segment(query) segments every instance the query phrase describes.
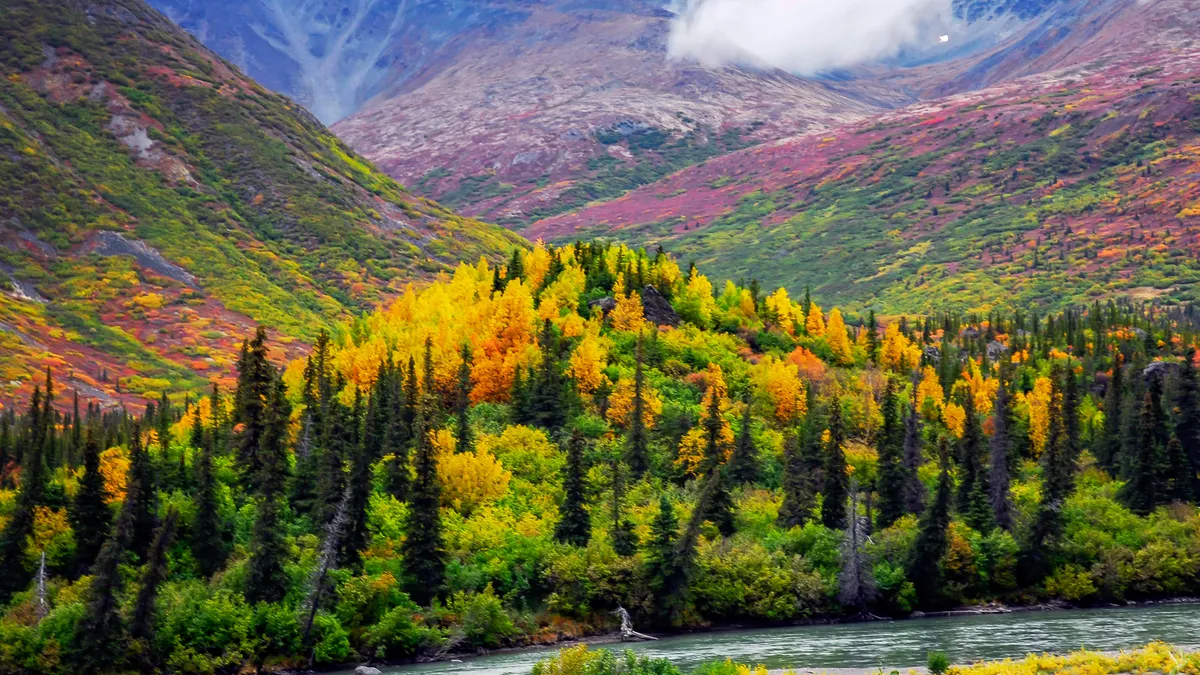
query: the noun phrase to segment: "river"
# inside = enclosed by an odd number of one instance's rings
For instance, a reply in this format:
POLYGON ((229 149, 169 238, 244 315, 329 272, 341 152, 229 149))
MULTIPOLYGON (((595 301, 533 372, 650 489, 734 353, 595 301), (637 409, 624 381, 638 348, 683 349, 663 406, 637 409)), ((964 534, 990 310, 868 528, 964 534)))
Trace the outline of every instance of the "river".
MULTIPOLYGON (((719 631, 670 637, 654 642, 606 646, 618 650, 626 648, 655 657, 667 657, 685 672, 705 661, 725 659, 775 668, 872 668, 880 666, 903 668, 923 665, 929 650, 943 650, 957 663, 1022 656, 1031 652, 1062 652, 1083 648, 1108 651, 1139 646, 1157 640, 1179 645, 1200 645, 1200 604, 1183 604, 1104 609, 1031 612, 765 629, 719 631)), ((533 649, 468 658, 458 662, 439 662, 381 669, 387 675, 528 675, 535 662, 554 653, 553 649, 533 649)))

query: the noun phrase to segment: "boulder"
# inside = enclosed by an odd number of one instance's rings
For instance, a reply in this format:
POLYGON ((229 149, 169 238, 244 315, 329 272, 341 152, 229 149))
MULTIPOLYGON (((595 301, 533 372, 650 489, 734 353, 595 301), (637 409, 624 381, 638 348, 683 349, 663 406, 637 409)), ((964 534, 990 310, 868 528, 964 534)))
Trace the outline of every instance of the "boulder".
POLYGON ((616 300, 612 297, 605 297, 594 300, 588 302, 588 307, 594 310, 598 308, 602 314, 606 315, 616 308, 616 300))
POLYGON ((354 670, 355 675, 382 675, 382 671, 377 668, 365 665, 360 665, 354 670))
POLYGON ((1177 373, 1180 368, 1180 363, 1172 361, 1155 361, 1146 366, 1142 372, 1144 380, 1148 382, 1156 378, 1165 377, 1177 373))
POLYGON ((641 295, 644 317, 648 321, 657 326, 665 325, 675 327, 681 323, 681 319, 669 302, 654 286, 646 285, 643 290, 641 295))
POLYGON ((993 340, 987 344, 987 354, 990 361, 998 361, 1009 351, 1008 347, 999 341, 993 340))

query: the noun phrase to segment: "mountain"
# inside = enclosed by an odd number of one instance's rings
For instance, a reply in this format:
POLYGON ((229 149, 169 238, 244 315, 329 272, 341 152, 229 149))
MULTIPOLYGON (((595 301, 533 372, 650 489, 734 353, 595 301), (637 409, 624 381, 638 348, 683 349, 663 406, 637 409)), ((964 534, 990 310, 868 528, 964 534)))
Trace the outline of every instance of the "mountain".
POLYGON ((504 255, 522 240, 503 229, 464 218, 407 191, 362 159, 295 103, 256 84, 139 0, 9 0, 0 9, 0 267, 5 288, 0 295, 0 375, 5 396, 24 389, 29 373, 48 365, 84 395, 106 401, 155 396, 170 383, 177 388, 204 386, 208 378, 226 376, 249 325, 265 321, 293 354, 319 327, 376 306, 410 282, 484 255, 504 255))
POLYGON ((726 279, 759 278, 765 288, 783 285, 853 309, 924 312, 935 305, 963 310, 991 307, 1058 306, 1120 294, 1171 300, 1200 300, 1200 191, 1196 179, 1200 148, 1200 49, 1170 52, 1152 60, 1133 59, 1036 76, 895 111, 834 132, 802 135, 716 158, 616 199, 534 223, 523 231, 529 237, 561 242, 596 235, 663 248, 699 263, 726 279))

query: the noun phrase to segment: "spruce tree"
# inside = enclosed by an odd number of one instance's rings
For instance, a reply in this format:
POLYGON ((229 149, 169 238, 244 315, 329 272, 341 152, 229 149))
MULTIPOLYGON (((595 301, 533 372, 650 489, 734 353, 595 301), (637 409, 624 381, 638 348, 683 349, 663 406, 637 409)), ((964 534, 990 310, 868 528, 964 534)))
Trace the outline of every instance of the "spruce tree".
POLYGON ((894 379, 887 377, 880 407, 883 423, 877 442, 877 478, 876 483, 878 495, 877 526, 882 529, 888 527, 906 513, 905 495, 904 454, 905 433, 901 419, 900 403, 894 379))
POLYGON ((148 453, 142 445, 140 425, 134 423, 130 438, 128 481, 137 483, 139 487, 138 498, 134 506, 132 529, 132 537, 127 547, 143 562, 158 525, 157 510, 157 483, 154 473, 154 469, 148 453))
POLYGON ((840 402, 835 397, 830 403, 829 428, 829 439, 826 445, 822 510, 822 524, 829 529, 843 529, 845 525, 845 506, 849 491, 849 480, 844 449, 844 430, 842 426, 842 415, 840 402))
MULTIPOLYGON (((464 344, 461 351, 461 357, 462 361, 459 369, 455 396, 454 411, 456 422, 456 452, 471 452, 474 448, 474 440, 470 423, 470 404, 472 355, 469 345, 464 344)), ((558 260, 557 255, 553 260, 558 260)))
POLYGON ((711 521, 718 529, 723 536, 731 536, 735 530, 732 496, 726 481, 716 478, 725 472, 724 461, 724 449, 721 438, 724 422, 721 414, 719 397, 712 393, 707 415, 703 423, 706 443, 704 456, 701 468, 711 493, 704 503, 703 519, 711 521))
POLYGON ((74 660, 80 672, 89 673, 101 671, 120 664, 126 652, 126 635, 117 597, 122 581, 119 566, 125 553, 133 540, 138 503, 142 499, 140 482, 129 480, 121 510, 112 533, 104 545, 91 571, 92 580, 87 592, 85 613, 77 624, 73 647, 74 660))
POLYGON ((283 565, 286 554, 286 546, 283 535, 284 490, 288 476, 287 443, 291 409, 283 383, 272 370, 272 381, 267 387, 269 394, 263 410, 263 426, 260 436, 260 447, 256 450, 260 474, 254 482, 259 488, 258 511, 252 531, 246 593, 248 602, 279 602, 287 592, 288 578, 283 565))
POLYGON ((1095 455, 1100 466, 1114 476, 1118 472, 1118 460, 1121 454, 1121 416, 1124 391, 1123 367, 1120 351, 1113 358, 1112 375, 1105 394, 1103 406, 1104 418, 1103 433, 1099 434, 1095 455))
POLYGON ((964 397, 963 407, 965 412, 964 433, 960 445, 960 479, 957 499, 959 512, 963 515, 964 521, 979 532, 988 533, 994 525, 988 478, 984 464, 984 444, 983 433, 974 403, 974 396, 968 391, 964 397))
POLYGON ((783 500, 778 513, 777 522, 779 526, 785 529, 804 526, 808 521, 815 506, 815 496, 813 492, 813 478, 805 462, 800 435, 792 431, 786 435, 784 442, 783 475, 783 500))
POLYGON ((880 345, 878 331, 878 324, 874 309, 869 310, 867 325, 867 344, 868 356, 872 364, 878 364, 880 345))
POLYGON ((427 406, 423 401, 418 408, 418 414, 414 428, 416 443, 414 458, 414 480, 411 487, 406 537, 403 548, 403 559, 410 582, 408 587, 409 595, 421 605, 426 605, 436 597, 443 584, 445 565, 440 507, 441 491, 437 471, 437 463, 432 443, 429 437, 430 425, 427 415, 427 406))
POLYGON ((727 470, 730 481, 733 485, 747 485, 755 483, 759 478, 760 473, 758 452, 752 437, 751 420, 752 406, 748 395, 744 402, 744 408, 738 436, 735 445, 727 470))
POLYGON ((660 496, 658 513, 651 524, 651 536, 646 557, 649 570, 648 576, 656 593, 660 593, 667 575, 678 533, 678 519, 675 513, 674 507, 664 491, 660 496))
POLYGON ((271 387, 276 374, 268 359, 265 327, 259 326, 256 330, 254 337, 243 349, 242 357, 239 362, 238 382, 235 398, 234 426, 240 425, 240 432, 236 440, 237 448, 236 459, 243 483, 248 493, 259 493, 261 488, 255 483, 262 474, 262 461, 258 454, 266 423, 267 414, 266 405, 271 396, 271 387))
POLYGON ((584 453, 585 439, 577 429, 572 435, 568 443, 566 462, 563 477, 564 501, 560 510, 560 518, 555 531, 555 536, 560 542, 581 547, 586 546, 590 538, 591 532, 590 516, 585 504, 586 472, 584 453))
POLYGON ((1064 528, 1063 506, 1073 487, 1074 469, 1069 424, 1065 418, 1075 414, 1072 401, 1072 378, 1069 372, 1065 373, 1056 365, 1051 374, 1052 383, 1046 446, 1042 456, 1043 474, 1042 496, 1019 557, 1019 573, 1024 583, 1036 583, 1047 575, 1050 557, 1056 550, 1064 528))
POLYGON ((386 480, 388 493, 402 502, 407 500, 410 481, 409 452, 412 441, 413 428, 408 422, 409 395, 406 391, 404 369, 396 366, 389 380, 390 394, 388 398, 391 409, 388 419, 388 433, 387 448, 393 456, 387 467, 386 480))
POLYGON ((626 460, 634 477, 641 478, 649 468, 649 456, 647 434, 644 422, 645 400, 644 392, 645 386, 643 337, 639 334, 636 349, 636 357, 634 383, 634 394, 629 433, 625 452, 626 460))
POLYGON ((29 443, 22 451, 21 487, 16 498, 15 507, 0 536, 0 605, 6 604, 14 594, 26 588, 32 576, 32 571, 27 567, 25 557, 26 539, 33 531, 35 508, 43 504, 46 490, 46 467, 43 458, 45 430, 38 431, 42 412, 40 391, 36 386, 31 402, 29 443))
POLYGON ((1180 488, 1176 492, 1185 499, 1200 497, 1200 380, 1195 363, 1196 353, 1195 348, 1189 348, 1185 354, 1181 367, 1176 388, 1175 405, 1177 413, 1174 435, 1180 445, 1179 451, 1187 464, 1180 463, 1178 467, 1189 480, 1181 481, 1180 488))
POLYGON ((919 514, 924 512, 926 500, 926 488, 919 478, 919 469, 923 460, 924 440, 922 434, 922 427, 917 407, 915 386, 913 394, 905 421, 904 454, 901 466, 905 510, 906 514, 919 514))
POLYGON ((1124 502, 1131 511, 1140 515, 1146 515, 1152 512, 1160 500, 1159 489, 1159 478, 1162 454, 1156 444, 1154 427, 1156 415, 1154 411, 1155 403, 1151 392, 1147 391, 1144 395, 1139 427, 1141 431, 1136 459, 1130 479, 1123 487, 1121 495, 1124 502))
POLYGON ((75 555, 78 571, 82 574, 93 565, 108 536, 109 529, 111 525, 111 512, 105 500, 105 485, 104 478, 100 471, 100 448, 90 431, 83 448, 83 474, 80 478, 78 489, 69 514, 76 545, 75 555))
POLYGON ((906 567, 906 576, 913 584, 919 600, 923 606, 935 606, 942 600, 943 576, 942 560, 949 547, 948 531, 953 487, 946 456, 949 452, 943 439, 941 450, 941 470, 934 498, 920 519, 917 538, 910 553, 906 567))
POLYGON ((622 515, 622 511, 624 495, 624 467, 619 459, 614 458, 612 464, 612 507, 610 531, 610 538, 615 552, 622 557, 628 557, 637 553, 638 539, 634 529, 635 525, 632 521, 622 515))
POLYGON ((224 566, 228 549, 224 535, 226 528, 221 518, 216 490, 217 486, 213 465, 212 447, 207 444, 199 448, 195 464, 195 481, 196 487, 193 499, 195 514, 191 529, 191 543, 193 555, 202 576, 209 578, 224 566))
POLYGON ((527 386, 528 390, 527 407, 525 414, 531 424, 552 431, 560 429, 566 424, 569 414, 569 382, 563 370, 561 361, 562 355, 561 342, 552 323, 547 318, 544 322, 539 339, 541 362, 530 376, 527 386))
POLYGON ((172 540, 179 515, 175 508, 171 508, 158 529, 148 553, 147 560, 134 606, 134 611, 130 626, 130 634, 135 639, 145 640, 150 645, 154 645, 155 613, 155 605, 160 585, 168 578, 168 549, 172 540))
POLYGON ((990 500, 994 524, 1004 530, 1011 531, 1014 525, 1009 464, 1011 453, 1010 430, 1012 426, 1012 405, 1006 377, 1002 376, 993 409, 993 432, 990 442, 989 482, 990 486, 990 500))

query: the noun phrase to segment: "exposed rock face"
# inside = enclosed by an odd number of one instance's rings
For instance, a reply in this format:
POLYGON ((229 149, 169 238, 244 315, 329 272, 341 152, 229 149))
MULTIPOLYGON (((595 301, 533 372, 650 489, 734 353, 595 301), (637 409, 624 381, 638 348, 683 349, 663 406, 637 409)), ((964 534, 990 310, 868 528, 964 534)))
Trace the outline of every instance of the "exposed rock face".
POLYGON ((641 296, 645 319, 655 325, 660 326, 677 326, 681 323, 681 319, 669 302, 655 287, 648 285, 643 288, 641 296))
POLYGON ((999 341, 993 340, 987 344, 987 353, 989 360, 996 361, 1003 357, 1009 351, 1008 347, 999 341))
POLYGON ((195 277, 182 268, 167 261, 160 252, 152 248, 142 241, 130 241, 120 233, 108 231, 99 231, 87 250, 103 256, 124 255, 132 256, 141 268, 194 288, 196 284, 195 277))
POLYGON ((606 296, 595 300, 589 301, 588 306, 592 309, 599 309, 603 315, 606 315, 616 308, 616 300, 610 296, 606 296))

